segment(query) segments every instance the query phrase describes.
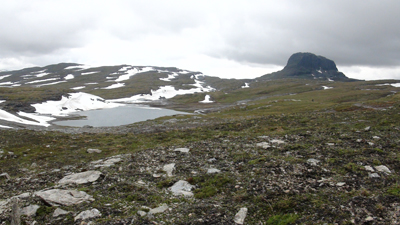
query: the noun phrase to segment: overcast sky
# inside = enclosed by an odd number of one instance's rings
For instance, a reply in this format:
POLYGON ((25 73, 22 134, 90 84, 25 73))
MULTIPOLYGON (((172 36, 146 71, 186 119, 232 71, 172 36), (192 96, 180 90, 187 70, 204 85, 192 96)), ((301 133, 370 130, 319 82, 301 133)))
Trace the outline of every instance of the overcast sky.
POLYGON ((114 65, 127 64, 132 65, 169 66, 196 71, 200 71, 207 75, 229 78, 254 78, 283 68, 291 54, 298 52, 310 52, 324 56, 335 61, 340 71, 353 78, 364 79, 382 79, 393 78, 400 79, 400 1, 394 0, 282 0, 278 1, 260 0, 167 0, 28 0, 0 0, 0 70, 20 69, 31 66, 42 66, 62 62, 73 62, 92 65, 114 65))

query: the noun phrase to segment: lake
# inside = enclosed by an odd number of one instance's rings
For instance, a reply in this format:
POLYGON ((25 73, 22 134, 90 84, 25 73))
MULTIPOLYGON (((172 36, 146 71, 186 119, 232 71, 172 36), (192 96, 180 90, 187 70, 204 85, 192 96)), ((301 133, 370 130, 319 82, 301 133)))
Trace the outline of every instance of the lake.
POLYGON ((85 119, 73 120, 68 120, 53 122, 53 124, 64 126, 80 127, 87 126, 85 125, 96 127, 125 125, 157 118, 165 116, 168 116, 180 114, 188 114, 190 113, 176 111, 167 109, 149 107, 145 106, 132 104, 127 105, 114 108, 84 111, 72 114, 70 115, 85 116, 87 117, 85 119))

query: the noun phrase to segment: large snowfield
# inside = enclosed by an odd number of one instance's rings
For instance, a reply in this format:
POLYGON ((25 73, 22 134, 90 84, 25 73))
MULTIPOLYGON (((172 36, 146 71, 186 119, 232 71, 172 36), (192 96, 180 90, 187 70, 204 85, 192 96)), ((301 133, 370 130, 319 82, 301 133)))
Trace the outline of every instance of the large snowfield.
MULTIPOLYGON (((119 107, 129 103, 143 103, 165 99, 169 99, 179 95, 191 94, 214 91, 214 88, 209 86, 205 87, 204 83, 198 79, 201 75, 195 75, 191 76, 195 84, 187 84, 194 87, 190 89, 176 89, 171 85, 161 86, 156 90, 151 90, 151 94, 146 94, 136 95, 126 98, 106 100, 98 96, 82 92, 68 94, 67 96, 63 96, 61 100, 57 101, 48 101, 31 105, 36 109, 35 113, 18 112, 16 115, 0 109, 0 120, 29 125, 43 126, 46 127, 51 126, 50 121, 54 120, 58 117, 64 117, 80 111, 94 110, 119 107)), ((123 81, 129 80, 133 75, 150 71, 164 72, 166 71, 157 70, 152 67, 146 67, 138 68, 131 66, 122 67, 117 73, 109 75, 119 75, 110 86, 102 89, 114 89, 124 87, 123 81)), ((62 82, 67 82, 76 78, 71 73, 59 80, 52 78, 37 80, 26 82, 32 84, 37 84, 37 87, 42 86, 53 85, 62 82), (50 84, 46 82, 51 81, 50 84)), ((32 77, 44 77, 49 74, 44 71, 40 71, 25 75, 23 79, 29 79, 32 77)), ((189 71, 181 71, 183 72, 169 74, 167 78, 160 78, 160 80, 166 81, 170 81, 181 74, 185 74, 189 71)), ((16 82, 3 82, 0 86, 4 85, 10 87, 9 85, 20 85, 16 82)), ((208 94, 203 102, 200 103, 212 103, 208 94)), ((87 72, 80 75, 89 76, 98 72, 87 72)), ((80 66, 68 67, 77 69, 88 68, 87 66, 80 66)), ((71 89, 77 90, 85 88, 85 86, 78 86, 71 89)), ((12 128, 12 127, 0 124, 0 128, 12 128)), ((8 77, 8 75, 0 77, 0 79, 8 77)))

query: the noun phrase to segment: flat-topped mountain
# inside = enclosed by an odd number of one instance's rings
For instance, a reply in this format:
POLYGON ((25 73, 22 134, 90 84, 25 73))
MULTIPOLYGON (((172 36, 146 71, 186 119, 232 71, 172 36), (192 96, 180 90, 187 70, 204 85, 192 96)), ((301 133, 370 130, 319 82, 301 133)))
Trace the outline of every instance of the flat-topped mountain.
POLYGON ((312 53, 294 53, 289 59, 286 66, 280 71, 269 74, 262 76, 263 79, 269 79, 292 78, 319 79, 325 80, 340 81, 355 81, 347 77, 341 72, 339 72, 336 66, 335 62, 322 56, 318 56, 312 53))

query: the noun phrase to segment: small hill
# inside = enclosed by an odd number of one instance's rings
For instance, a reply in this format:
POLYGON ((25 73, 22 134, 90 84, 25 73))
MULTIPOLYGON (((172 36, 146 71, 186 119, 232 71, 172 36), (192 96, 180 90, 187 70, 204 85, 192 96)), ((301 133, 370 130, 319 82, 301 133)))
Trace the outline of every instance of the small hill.
POLYGON ((341 72, 339 72, 336 66, 335 62, 322 56, 318 56, 312 53, 294 53, 289 59, 286 66, 280 71, 265 75, 260 78, 263 79, 269 79, 292 78, 317 79, 333 81, 355 81, 347 77, 341 72))

